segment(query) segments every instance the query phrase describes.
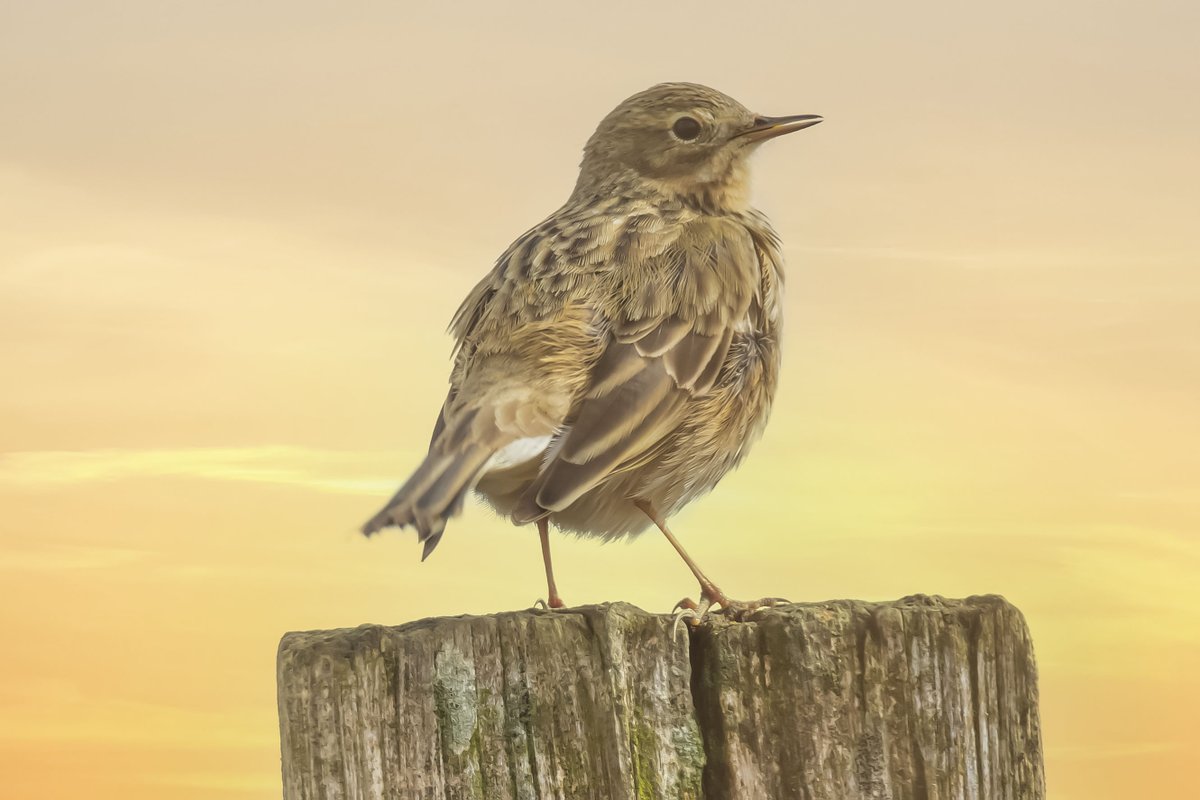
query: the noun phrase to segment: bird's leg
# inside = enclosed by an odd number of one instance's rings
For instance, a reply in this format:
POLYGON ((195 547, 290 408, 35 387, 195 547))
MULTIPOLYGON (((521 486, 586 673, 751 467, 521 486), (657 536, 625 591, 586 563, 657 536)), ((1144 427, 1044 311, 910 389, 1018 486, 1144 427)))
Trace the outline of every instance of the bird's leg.
POLYGON ((700 602, 685 598, 674 606, 676 622, 685 619, 690 621, 694 625, 701 622, 712 606, 720 606, 724 612, 735 619, 743 619, 760 608, 783 604, 788 602, 782 598, 764 598, 748 602, 732 600, 708 578, 667 527, 666 522, 651 504, 644 500, 635 500, 635 505, 653 521, 684 561, 700 584, 700 602))
POLYGON ((548 609, 556 609, 566 607, 558 593, 553 573, 549 536, 549 519, 544 517, 536 521, 540 537, 542 554, 545 568, 548 590, 547 600, 543 601, 539 599, 535 605, 539 604, 548 609))
POLYGON ((729 600, 724 594, 704 573, 699 566, 690 556, 668 528, 665 521, 648 501, 636 500, 635 505, 647 515, 661 531, 700 583, 701 599, 699 604, 687 598, 679 602, 675 608, 699 612, 701 617, 710 605, 725 605, 729 600))

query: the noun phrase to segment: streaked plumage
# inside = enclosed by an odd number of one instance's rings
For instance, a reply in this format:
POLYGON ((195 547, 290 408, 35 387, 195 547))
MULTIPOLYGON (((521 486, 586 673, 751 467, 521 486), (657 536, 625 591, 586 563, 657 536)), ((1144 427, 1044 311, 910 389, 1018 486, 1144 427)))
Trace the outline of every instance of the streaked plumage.
POLYGON ((748 206, 746 156, 766 137, 813 124, 819 117, 761 118, 717 91, 693 84, 662 84, 627 100, 604 119, 587 145, 579 180, 566 205, 515 241, 461 305, 450 326, 458 342, 447 398, 437 422, 426 460, 383 509, 363 527, 368 535, 389 524, 415 526, 428 557, 471 489, 518 525, 547 519, 561 529, 608 539, 637 534, 652 522, 640 505, 648 504, 664 519, 712 487, 741 460, 766 421, 778 377, 783 266, 779 239, 765 217, 748 206), (696 120, 703 133, 685 140, 672 131, 693 132, 682 116, 696 120))

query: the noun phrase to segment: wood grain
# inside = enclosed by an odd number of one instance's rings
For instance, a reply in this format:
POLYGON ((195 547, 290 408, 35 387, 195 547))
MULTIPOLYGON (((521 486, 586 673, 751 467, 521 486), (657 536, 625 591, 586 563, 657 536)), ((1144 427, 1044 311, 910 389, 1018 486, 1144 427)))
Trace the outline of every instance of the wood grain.
POLYGON ((761 612, 749 623, 720 620, 673 638, 671 619, 619 603, 550 612, 535 610, 286 635, 279 646, 278 681, 285 800, 383 798, 517 800, 785 799, 1044 798, 1035 666, 1029 636, 1020 613, 998 596, 955 601, 920 596, 883 604, 844 601, 786 606, 761 612))

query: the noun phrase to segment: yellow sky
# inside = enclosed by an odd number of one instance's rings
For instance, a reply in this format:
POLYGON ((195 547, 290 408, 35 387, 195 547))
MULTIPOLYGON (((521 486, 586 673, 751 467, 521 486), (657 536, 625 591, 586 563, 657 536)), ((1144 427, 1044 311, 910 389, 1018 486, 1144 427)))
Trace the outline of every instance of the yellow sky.
MULTIPOLYGON (((543 592, 536 538, 470 506, 425 565, 408 534, 363 542, 353 530, 418 460, 444 391, 450 342, 441 332, 460 299, 508 242, 566 198, 585 136, 618 100, 662 79, 707 82, 765 113, 823 113, 824 125, 768 145, 756 160, 757 198, 785 239, 789 266, 784 384, 767 434, 743 468, 677 520, 677 533, 732 595, 888 599, 911 593, 1002 593, 1025 611, 1038 647, 1050 792, 1058 800, 1196 797, 1200 649, 1200 64, 1194 48, 1200 13, 1191 3, 828 4, 819 10, 784 2, 737 11, 730 4, 458 5, 439 11, 397 3, 0 3, 0 623, 8 633, 0 668, 0 771, 13 798, 266 798, 279 796, 273 657, 283 631, 525 607, 543 592)), ((559 584, 568 603, 623 599, 661 611, 695 587, 664 541, 649 536, 627 546, 557 541, 559 584)))

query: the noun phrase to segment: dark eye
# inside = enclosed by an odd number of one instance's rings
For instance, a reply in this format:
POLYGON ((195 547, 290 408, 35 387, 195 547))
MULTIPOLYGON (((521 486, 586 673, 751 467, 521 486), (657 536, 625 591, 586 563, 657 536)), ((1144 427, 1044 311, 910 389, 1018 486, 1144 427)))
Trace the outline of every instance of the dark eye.
POLYGON ((679 139, 685 141, 690 141, 695 139, 700 135, 701 129, 701 124, 695 119, 687 116, 683 116, 676 120, 672 127, 673 134, 679 139))

